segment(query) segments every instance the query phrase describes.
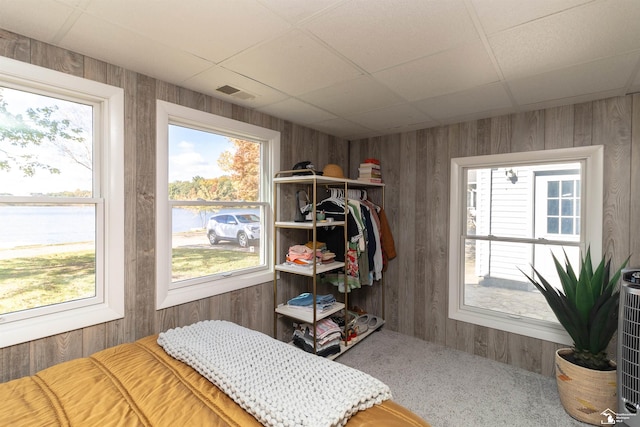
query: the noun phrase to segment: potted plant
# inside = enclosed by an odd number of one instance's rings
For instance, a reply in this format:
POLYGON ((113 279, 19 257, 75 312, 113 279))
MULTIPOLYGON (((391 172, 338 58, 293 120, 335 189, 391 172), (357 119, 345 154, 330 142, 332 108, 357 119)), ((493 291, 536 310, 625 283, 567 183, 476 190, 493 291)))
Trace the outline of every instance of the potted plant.
POLYGON ((597 425, 607 421, 607 411, 617 411, 616 382, 616 364, 607 357, 607 347, 617 329, 618 323, 619 290, 618 283, 622 271, 629 259, 610 278, 610 261, 603 257, 594 271, 589 247, 585 257, 581 258, 579 274, 576 274, 565 251, 565 263, 564 267, 552 253, 553 258, 562 289, 553 286, 533 267, 533 277, 523 273, 528 279, 543 295, 560 323, 567 332, 573 341, 573 348, 559 349, 556 353, 556 379, 561 401, 566 411, 573 417, 581 421, 597 425))

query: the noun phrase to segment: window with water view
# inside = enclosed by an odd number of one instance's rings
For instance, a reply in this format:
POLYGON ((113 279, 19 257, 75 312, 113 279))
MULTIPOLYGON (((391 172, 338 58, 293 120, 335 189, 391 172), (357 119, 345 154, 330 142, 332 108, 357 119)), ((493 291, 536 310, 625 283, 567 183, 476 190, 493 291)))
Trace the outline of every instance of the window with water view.
POLYGON ((178 282, 204 276, 225 274, 235 271, 248 269, 262 264, 260 239, 262 226, 259 200, 260 190, 260 143, 222 135, 209 131, 171 124, 169 130, 168 196, 171 209, 172 243, 172 282, 178 282))
POLYGON ((96 296, 96 256, 97 220, 101 203, 98 195, 94 194, 93 106, 0 86, 0 315, 40 308, 96 296))
POLYGON ((272 213, 272 179, 279 165, 279 132, 209 113, 162 101, 157 101, 157 180, 158 200, 156 224, 157 292, 156 308, 163 308, 262 283, 272 279, 272 249, 269 224, 272 213))

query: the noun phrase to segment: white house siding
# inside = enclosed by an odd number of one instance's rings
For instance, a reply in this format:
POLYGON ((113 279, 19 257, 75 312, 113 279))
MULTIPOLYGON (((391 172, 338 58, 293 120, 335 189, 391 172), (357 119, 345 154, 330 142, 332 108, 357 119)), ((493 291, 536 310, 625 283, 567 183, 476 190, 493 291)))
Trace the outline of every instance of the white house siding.
MULTIPOLYGON (((532 236, 533 222, 532 210, 533 206, 532 193, 532 172, 525 168, 516 168, 512 169, 517 173, 517 181, 512 182, 504 172, 511 168, 498 168, 496 169, 478 171, 477 187, 478 195, 477 235, 492 235, 498 237, 505 237, 528 238, 532 236), (493 182, 493 195, 491 188, 493 182)), ((516 281, 511 285, 525 284, 526 279, 516 267, 524 268, 532 262, 532 250, 530 245, 526 245, 493 241, 490 245, 485 243, 479 244, 476 250, 476 262, 477 272, 485 284, 494 284, 509 285, 506 281, 516 281)))
MULTIPOLYGON (((534 181, 535 177, 533 169, 524 167, 512 168, 517 174, 517 181, 511 182, 504 173, 511 168, 482 169, 477 171, 477 200, 476 235, 518 238, 534 238, 534 181)), ((535 265, 537 270, 555 286, 560 286, 551 256, 552 251, 560 260, 564 260, 564 253, 562 247, 547 245, 520 244, 496 241, 476 241, 476 274, 481 284, 492 286, 501 286, 528 289, 532 287, 519 269, 530 273, 530 265, 535 265)), ((578 268, 579 248, 575 247, 564 248, 577 269, 578 268)))

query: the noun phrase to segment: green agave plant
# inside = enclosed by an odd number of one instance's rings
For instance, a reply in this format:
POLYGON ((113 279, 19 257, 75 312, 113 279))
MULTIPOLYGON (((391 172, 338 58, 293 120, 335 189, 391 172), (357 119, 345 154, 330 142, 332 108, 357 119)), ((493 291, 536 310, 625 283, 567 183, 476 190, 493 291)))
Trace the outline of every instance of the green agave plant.
POLYGON ((619 287, 617 285, 622 270, 630 259, 628 258, 610 280, 610 268, 611 260, 602 259, 594 272, 591 260, 590 248, 588 248, 585 257, 581 259, 579 276, 577 277, 565 251, 565 266, 552 254, 556 269, 562 286, 562 290, 556 289, 533 268, 534 276, 538 277, 539 281, 522 272, 528 279, 543 295, 559 321, 574 342, 573 351, 576 364, 590 369, 601 370, 611 369, 606 349, 618 326, 619 287))

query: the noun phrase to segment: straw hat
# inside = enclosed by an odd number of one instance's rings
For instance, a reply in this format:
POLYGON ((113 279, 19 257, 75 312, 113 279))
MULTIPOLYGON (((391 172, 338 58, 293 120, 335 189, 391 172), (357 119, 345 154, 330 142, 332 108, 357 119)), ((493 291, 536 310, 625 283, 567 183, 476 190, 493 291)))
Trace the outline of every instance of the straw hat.
POLYGON ((345 178, 342 168, 338 165, 334 164, 328 164, 324 167, 323 172, 324 177, 345 178))

